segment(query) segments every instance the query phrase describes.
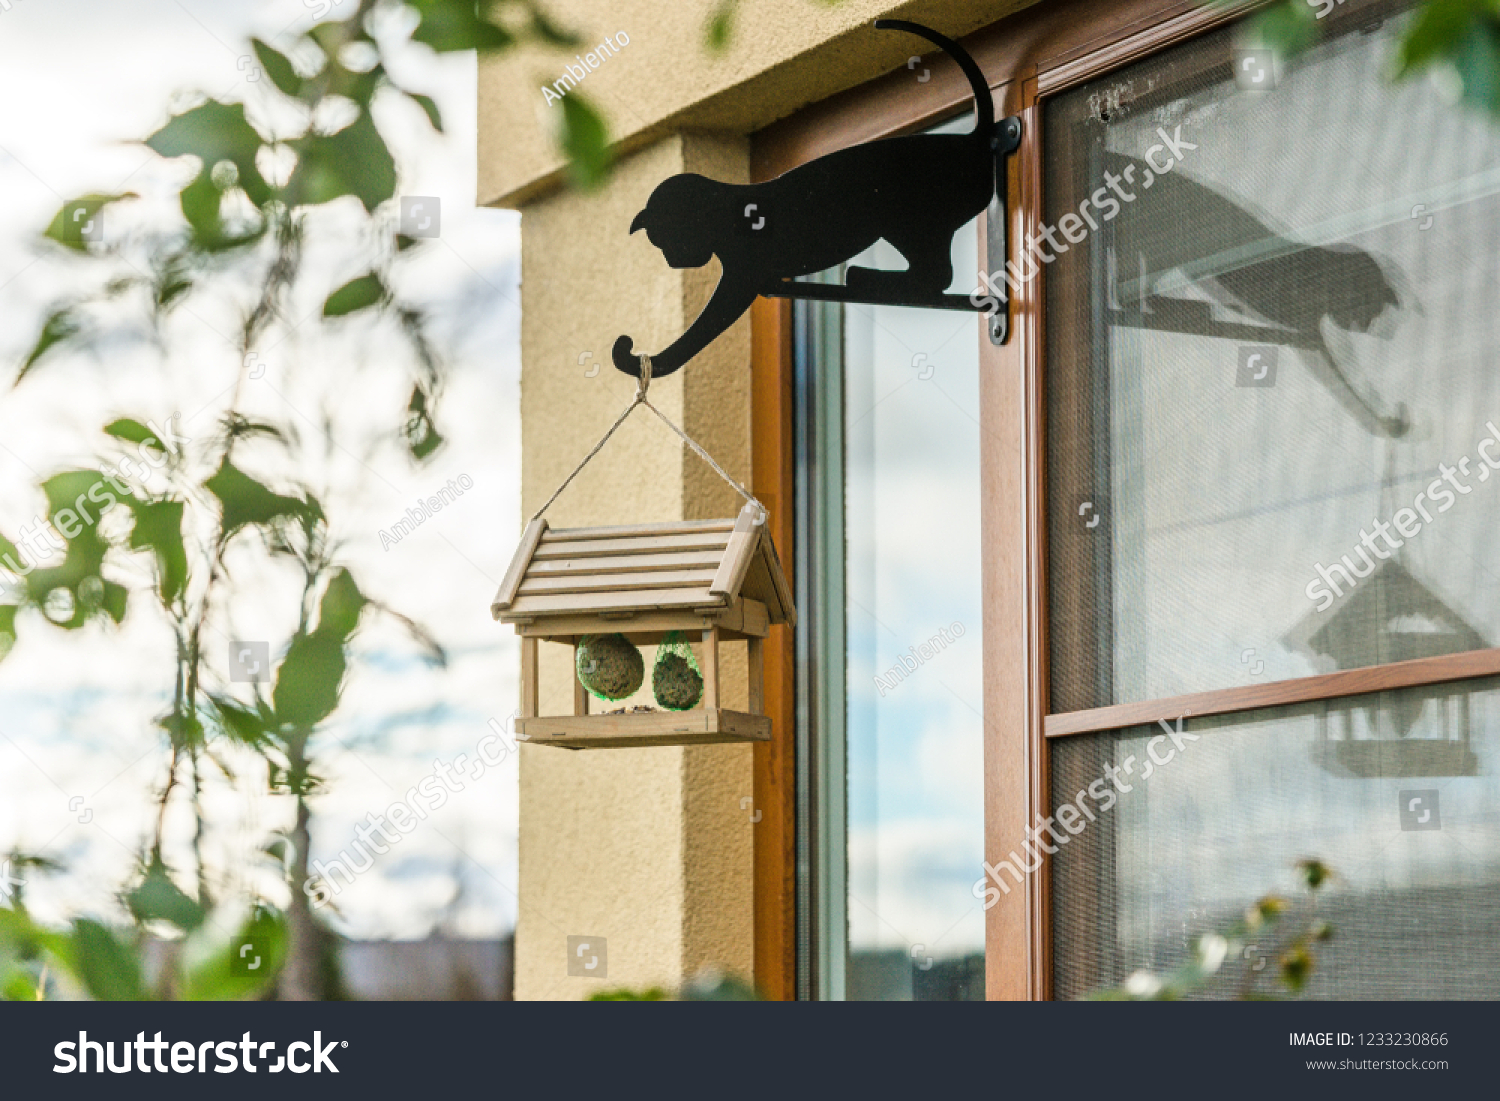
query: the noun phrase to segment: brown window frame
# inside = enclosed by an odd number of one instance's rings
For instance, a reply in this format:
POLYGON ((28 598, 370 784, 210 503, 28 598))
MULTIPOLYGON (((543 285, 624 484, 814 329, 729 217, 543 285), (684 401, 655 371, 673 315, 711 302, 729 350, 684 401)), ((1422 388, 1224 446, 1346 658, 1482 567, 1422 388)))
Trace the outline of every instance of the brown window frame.
MULTIPOLYGON (((1055 714, 1048 703, 1047 637, 1044 273, 1018 291, 1012 306, 1014 334, 1006 347, 994 348, 979 329, 983 562, 985 860, 999 861, 1049 805, 1048 740, 1151 723, 1189 713, 1199 717, 1500 675, 1500 647, 1256 685, 1055 714)), ((999 112, 1021 115, 1025 129, 1021 148, 1010 164, 1010 240, 1040 229, 1042 200, 1041 101, 1237 19, 1259 4, 1206 8, 1191 0, 1048 0, 963 39, 989 80, 999 112)), ((768 997, 795 997, 795 773, 790 735, 796 715, 792 632, 780 629, 767 648, 766 705, 776 720, 777 740, 755 750, 756 803, 773 822, 757 827, 755 857, 756 977, 768 997)), ((932 126, 960 110, 970 94, 958 72, 947 69, 918 91, 901 70, 804 109, 752 137, 752 178, 763 181, 840 147, 932 126)), ((791 304, 762 298, 753 310, 753 475, 757 492, 769 506, 778 546, 792 547, 791 304)), ((988 911, 986 925, 986 992, 989 999, 1045 999, 1051 996, 1050 867, 1045 863, 988 911)))

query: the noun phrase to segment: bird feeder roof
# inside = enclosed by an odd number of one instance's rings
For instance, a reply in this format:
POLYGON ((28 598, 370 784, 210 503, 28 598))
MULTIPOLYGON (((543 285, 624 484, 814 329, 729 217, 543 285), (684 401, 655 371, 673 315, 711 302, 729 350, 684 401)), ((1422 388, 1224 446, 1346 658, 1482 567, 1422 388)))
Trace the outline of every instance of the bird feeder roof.
POLYGON ((563 617, 600 616, 625 619, 639 613, 703 614, 726 608, 742 598, 763 603, 770 623, 796 623, 791 591, 765 523, 763 509, 748 503, 737 519, 690 521, 616 527, 551 529, 545 520, 531 520, 491 607, 493 618, 508 623, 528 623, 563 617))

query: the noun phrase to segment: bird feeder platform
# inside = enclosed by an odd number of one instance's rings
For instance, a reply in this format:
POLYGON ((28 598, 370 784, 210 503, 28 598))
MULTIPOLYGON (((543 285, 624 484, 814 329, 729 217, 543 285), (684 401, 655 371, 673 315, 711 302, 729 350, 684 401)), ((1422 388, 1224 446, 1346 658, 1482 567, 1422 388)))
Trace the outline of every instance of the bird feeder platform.
POLYGON ((575 749, 686 745, 770 741, 772 721, 763 713, 764 641, 772 624, 795 624, 795 607, 760 506, 748 503, 738 518, 615 527, 551 529, 543 518, 531 521, 491 607, 493 618, 516 627, 522 643, 522 702, 516 729, 520 740, 575 749), (577 647, 587 636, 619 633, 636 646, 658 644, 673 634, 701 642, 702 695, 695 709, 683 711, 637 707, 591 714, 602 705, 582 685, 573 664, 573 715, 539 715, 539 643, 555 642, 577 647), (748 648, 749 698, 746 712, 723 707, 720 689, 721 643, 743 639, 748 648))

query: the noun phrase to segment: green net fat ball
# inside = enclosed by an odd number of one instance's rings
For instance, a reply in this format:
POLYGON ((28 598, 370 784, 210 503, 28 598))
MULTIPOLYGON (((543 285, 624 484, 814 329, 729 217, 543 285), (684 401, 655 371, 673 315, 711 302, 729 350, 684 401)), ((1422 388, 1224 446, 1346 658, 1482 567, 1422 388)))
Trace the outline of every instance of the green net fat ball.
POLYGON ((599 636, 584 636, 577 649, 576 667, 578 678, 585 688, 598 698, 610 701, 619 701, 632 695, 640 688, 644 680, 644 661, 640 650, 619 633, 599 636))
POLYGON ((653 692, 658 704, 670 710, 681 711, 691 709, 702 696, 703 680, 701 675, 686 658, 679 654, 669 652, 656 662, 653 672, 653 692))

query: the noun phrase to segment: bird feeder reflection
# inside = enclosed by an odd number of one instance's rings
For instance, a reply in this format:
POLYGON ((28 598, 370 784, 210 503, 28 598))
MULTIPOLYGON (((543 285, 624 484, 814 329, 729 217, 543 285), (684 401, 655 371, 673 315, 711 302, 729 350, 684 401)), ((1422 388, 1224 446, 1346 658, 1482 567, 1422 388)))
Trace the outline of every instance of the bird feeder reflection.
MULTIPOLYGON (((1319 715, 1312 757, 1326 771, 1349 779, 1476 776, 1479 764, 1471 746, 1472 722, 1470 688, 1460 680, 1328 701, 1319 715)), ((1309 614, 1285 640, 1289 647, 1312 655, 1323 671, 1355 669, 1489 648, 1489 642, 1396 560, 1391 558, 1335 601, 1326 611, 1309 614)))

